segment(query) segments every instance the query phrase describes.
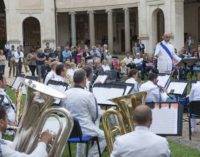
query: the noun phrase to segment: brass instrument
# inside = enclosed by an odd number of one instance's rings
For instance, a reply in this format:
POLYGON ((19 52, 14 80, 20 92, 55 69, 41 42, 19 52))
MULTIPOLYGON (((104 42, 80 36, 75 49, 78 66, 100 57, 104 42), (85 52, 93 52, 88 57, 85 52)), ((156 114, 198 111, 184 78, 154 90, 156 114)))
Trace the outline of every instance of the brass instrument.
POLYGON ((138 105, 145 104, 145 100, 147 93, 145 92, 140 92, 132 94, 129 95, 116 98, 112 99, 111 101, 115 103, 117 107, 117 109, 110 109, 105 112, 102 118, 102 122, 104 130, 106 140, 109 153, 111 153, 113 148, 113 144, 116 136, 125 134, 130 132, 134 130, 133 116, 133 112, 138 105), (115 116, 117 120, 117 124, 114 124, 114 125, 111 123, 109 117, 110 119, 113 114, 115 116))
POLYGON ((58 157, 62 155, 66 141, 70 135, 73 125, 73 120, 69 113, 66 109, 62 108, 52 107, 53 102, 55 97, 61 99, 65 98, 65 95, 47 86, 36 81, 25 79, 24 83, 27 87, 27 97, 22 116, 18 127, 14 141, 14 146, 15 150, 29 154, 36 148, 38 141, 39 136, 43 130, 45 125, 49 120, 50 118, 54 118, 57 122, 59 127, 56 127, 57 131, 56 130, 56 135, 52 142, 48 147, 48 157, 58 157))

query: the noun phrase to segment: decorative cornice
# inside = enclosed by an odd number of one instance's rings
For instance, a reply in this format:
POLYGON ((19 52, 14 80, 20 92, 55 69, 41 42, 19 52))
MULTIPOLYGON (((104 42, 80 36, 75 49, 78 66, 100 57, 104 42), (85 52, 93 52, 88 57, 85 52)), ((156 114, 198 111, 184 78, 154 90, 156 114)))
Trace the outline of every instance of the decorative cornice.
POLYGON ((101 10, 105 10, 116 9, 129 8, 138 7, 139 5, 139 3, 137 2, 133 3, 123 4, 115 5, 101 6, 97 6, 91 7, 93 6, 89 7, 71 8, 57 8, 57 12, 77 12, 86 11, 88 12, 90 10, 95 10, 93 11, 101 10))

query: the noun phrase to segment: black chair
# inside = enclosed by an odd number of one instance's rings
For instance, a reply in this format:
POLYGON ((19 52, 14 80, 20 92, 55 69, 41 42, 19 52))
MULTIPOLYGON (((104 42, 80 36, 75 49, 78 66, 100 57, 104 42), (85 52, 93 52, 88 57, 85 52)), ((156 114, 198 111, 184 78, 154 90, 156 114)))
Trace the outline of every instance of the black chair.
POLYGON ((191 133, 192 135, 191 126, 191 118, 198 119, 200 119, 200 101, 193 101, 189 103, 188 108, 188 115, 189 129, 189 138, 191 141, 191 133))
POLYGON ((67 140, 69 152, 70 157, 72 157, 71 150, 71 143, 82 143, 86 144, 86 157, 88 157, 88 152, 90 143, 92 142, 92 143, 96 142, 97 144, 99 155, 99 157, 101 157, 101 152, 99 144, 98 138, 97 136, 83 135, 82 132, 80 125, 77 119, 74 118, 74 124, 73 129, 71 133, 70 138, 67 140))

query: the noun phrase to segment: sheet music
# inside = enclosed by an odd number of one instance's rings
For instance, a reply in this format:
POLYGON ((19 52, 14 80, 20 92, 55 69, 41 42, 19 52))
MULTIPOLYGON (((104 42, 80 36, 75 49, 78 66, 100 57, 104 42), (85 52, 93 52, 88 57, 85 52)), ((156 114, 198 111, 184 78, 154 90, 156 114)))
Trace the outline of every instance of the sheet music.
POLYGON ((164 88, 167 84, 170 78, 170 75, 165 75, 163 76, 158 76, 158 83, 157 84, 162 87, 164 88))
POLYGON ((94 83, 94 84, 99 83, 99 82, 103 84, 104 82, 105 84, 105 82, 108 77, 107 75, 99 75, 96 79, 94 83))
POLYGON ((128 95, 130 91, 132 88, 132 86, 126 86, 126 89, 124 95, 128 95))
POLYGON ((12 87, 14 90, 18 90, 18 89, 20 85, 20 83, 25 79, 22 77, 17 77, 14 81, 12 87))
POLYGON ((159 104, 155 105, 154 109, 152 109, 152 117, 153 119, 152 124, 150 128, 151 131, 157 134, 178 134, 178 105, 177 103, 171 104, 171 108, 169 108, 169 104, 167 102, 166 104, 162 104, 162 106, 163 107, 159 108, 159 104))
POLYGON ((198 82, 194 82, 191 84, 191 88, 193 88, 195 84, 196 85, 198 83, 200 83, 200 81, 196 81, 198 82))
POLYGON ((173 94, 177 94, 182 95, 187 85, 187 83, 183 82, 171 82, 168 87, 167 89, 167 93, 171 93, 172 90, 173 92, 173 94))
POLYGON ((93 89, 93 93, 95 96, 97 100, 98 105, 99 104, 113 105, 115 104, 108 99, 112 99, 118 97, 123 96, 124 90, 125 89, 117 88, 112 88, 98 87, 94 87, 93 89))

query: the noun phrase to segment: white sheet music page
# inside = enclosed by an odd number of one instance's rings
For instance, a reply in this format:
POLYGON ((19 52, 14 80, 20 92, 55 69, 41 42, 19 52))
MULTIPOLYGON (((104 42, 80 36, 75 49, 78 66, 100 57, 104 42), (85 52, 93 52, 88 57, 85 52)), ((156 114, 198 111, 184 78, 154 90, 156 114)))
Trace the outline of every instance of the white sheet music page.
POLYGON ((97 100, 98 105, 99 104, 114 105, 114 103, 109 100, 117 97, 123 96, 124 90, 125 89, 118 88, 114 88, 98 87, 94 87, 93 89, 93 93, 97 100))
POLYGON ((165 75, 163 76, 158 76, 158 83, 157 84, 162 87, 164 88, 167 84, 170 78, 170 75, 165 75))
POLYGON ((159 104, 155 104, 155 106, 152 110, 152 114, 153 118, 152 124, 150 128, 151 131, 157 134, 169 134, 174 135, 178 133, 178 104, 176 103, 172 103, 170 109, 169 107, 169 103, 163 103, 161 108, 160 109, 159 104))
POLYGON ((20 84, 23 80, 25 78, 21 77, 17 77, 14 82, 12 86, 13 89, 17 90, 19 88, 20 84))
POLYGON ((132 86, 127 86, 125 91, 124 95, 128 95, 130 91, 132 88, 132 86))
POLYGON ((168 87, 167 89, 167 93, 171 93, 173 90, 173 94, 177 94, 182 95, 187 85, 187 83, 183 82, 171 82, 168 87))
POLYGON ((105 83, 106 80, 108 76, 106 75, 99 75, 96 79, 94 83, 94 84, 99 83, 103 83, 101 84, 105 83))

